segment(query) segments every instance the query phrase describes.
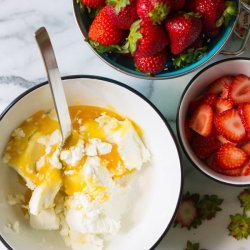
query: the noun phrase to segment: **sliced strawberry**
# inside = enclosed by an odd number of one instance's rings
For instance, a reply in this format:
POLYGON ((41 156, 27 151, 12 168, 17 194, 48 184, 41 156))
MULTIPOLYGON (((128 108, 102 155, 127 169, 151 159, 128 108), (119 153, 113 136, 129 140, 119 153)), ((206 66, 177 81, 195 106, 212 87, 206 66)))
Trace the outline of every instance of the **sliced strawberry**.
POLYGON ((221 168, 216 165, 213 165, 212 169, 215 171, 224 175, 231 176, 239 176, 243 175, 242 172, 243 172, 243 168, 231 169, 225 169, 221 168))
POLYGON ((243 166, 247 160, 248 157, 246 153, 242 150, 231 144, 223 144, 218 151, 216 155, 216 164, 219 168, 224 169, 235 169, 243 167, 243 166))
POLYGON ((195 110, 192 116, 189 124, 190 128, 191 128, 199 134, 206 137, 207 136, 211 133, 213 124, 213 111, 210 105, 206 104, 202 104, 195 110))
POLYGON ((218 98, 217 94, 213 93, 206 93, 202 96, 201 100, 202 102, 208 104, 212 107, 216 105, 217 99, 218 98))
POLYGON ((220 134, 227 139, 233 142, 238 142, 243 139, 246 135, 246 132, 238 112, 234 109, 230 109, 223 112, 215 116, 214 123, 217 130, 219 134, 220 134))
POLYGON ((218 135, 217 138, 218 141, 222 143, 220 144, 230 143, 234 145, 235 145, 237 144, 228 140, 224 137, 222 135, 218 135))
POLYGON ((219 78, 209 85, 208 89, 208 93, 214 93, 218 95, 222 98, 227 98, 228 96, 229 90, 229 86, 231 85, 233 78, 232 76, 224 76, 220 78, 219 78))
POLYGON ((193 137, 193 132, 190 128, 189 125, 189 121, 185 121, 184 128, 185 135, 188 141, 191 142, 193 137))
POLYGON ((241 175, 244 176, 250 175, 250 160, 248 160, 242 169, 241 175))
POLYGON ((250 158, 250 141, 246 143, 241 146, 240 148, 247 153, 247 154, 250 158))
POLYGON ((220 142, 217 140, 216 136, 212 136, 204 137, 198 134, 195 134, 195 136, 193 138, 191 145, 197 157, 201 159, 205 159, 209 157, 210 155, 218 150, 220 146, 220 142))
POLYGON ((196 98, 190 102, 188 112, 189 115, 192 115, 199 105, 200 106, 202 103, 202 96, 200 96, 196 98))
POLYGON ((247 133, 247 136, 250 140, 250 103, 241 103, 243 104, 239 105, 238 110, 243 124, 247 133))
POLYGON ((229 109, 232 109, 233 108, 233 104, 230 100, 226 99, 218 98, 215 106, 215 110, 216 114, 218 114, 229 109))
POLYGON ((229 90, 229 96, 231 100, 235 103, 239 103, 250 102, 250 78, 244 75, 239 75, 235 77, 234 78, 229 90))

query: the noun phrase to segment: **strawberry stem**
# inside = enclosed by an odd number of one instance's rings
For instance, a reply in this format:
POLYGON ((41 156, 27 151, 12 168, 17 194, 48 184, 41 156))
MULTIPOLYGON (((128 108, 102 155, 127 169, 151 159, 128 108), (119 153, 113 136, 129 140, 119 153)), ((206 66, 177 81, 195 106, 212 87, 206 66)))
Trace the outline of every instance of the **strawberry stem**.
POLYGON ((106 46, 99 44, 99 43, 88 38, 86 38, 85 41, 89 43, 97 52, 102 54, 105 53, 115 52, 118 53, 124 53, 123 48, 122 50, 122 46, 116 45, 112 45, 106 46))
POLYGON ((123 50, 125 50, 129 52, 133 55, 137 48, 137 44, 140 39, 142 38, 142 34, 139 32, 141 20, 136 20, 131 26, 129 35, 127 39, 126 40, 125 44, 123 46, 123 50))
POLYGON ((189 17, 193 17, 198 19, 201 18, 201 14, 192 12, 187 12, 189 13, 185 13, 184 16, 187 20, 189 17))
POLYGON ((216 21, 216 27, 221 27, 224 23, 227 26, 229 22, 233 17, 237 15, 238 12, 236 3, 232 1, 227 1, 225 2, 226 8, 223 13, 221 17, 216 21))
POLYGON ((113 6, 115 9, 116 14, 120 14, 119 13, 121 10, 123 8, 129 5, 130 5, 130 0, 107 0, 107 3, 113 6))
POLYGON ((207 50, 207 47, 205 46, 197 49, 191 48, 186 51, 186 53, 183 53, 178 56, 180 57, 174 58, 173 63, 173 64, 176 69, 186 66, 188 64, 195 62, 199 59, 204 56, 207 50))
POLYGON ((151 20, 155 25, 157 24, 161 24, 162 21, 166 18, 169 13, 170 9, 170 6, 168 4, 156 2, 154 6, 154 9, 148 14, 151 20))

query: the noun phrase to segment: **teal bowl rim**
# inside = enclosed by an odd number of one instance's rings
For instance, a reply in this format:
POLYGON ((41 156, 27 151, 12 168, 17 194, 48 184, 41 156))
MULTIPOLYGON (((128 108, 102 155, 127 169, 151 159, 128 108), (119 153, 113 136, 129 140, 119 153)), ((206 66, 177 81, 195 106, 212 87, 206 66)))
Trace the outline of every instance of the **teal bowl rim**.
MULTIPOLYGON (((147 75, 141 72, 134 70, 128 68, 115 62, 104 54, 98 53, 88 42, 88 45, 91 49, 100 59, 113 68, 120 72, 130 76, 142 79, 149 80, 162 80, 175 78, 180 77, 193 72, 207 63, 215 56, 220 52, 230 37, 234 30, 236 24, 239 17, 241 2, 240 4, 240 0, 236 0, 238 7, 238 12, 236 17, 230 21, 229 25, 225 29, 224 33, 222 37, 218 42, 206 55, 196 62, 186 66, 180 69, 170 72, 166 71, 153 76, 147 75)), ((77 25, 85 40, 87 36, 87 30, 82 23, 81 16, 79 11, 80 7, 76 2, 76 0, 73 0, 73 11, 77 25)))

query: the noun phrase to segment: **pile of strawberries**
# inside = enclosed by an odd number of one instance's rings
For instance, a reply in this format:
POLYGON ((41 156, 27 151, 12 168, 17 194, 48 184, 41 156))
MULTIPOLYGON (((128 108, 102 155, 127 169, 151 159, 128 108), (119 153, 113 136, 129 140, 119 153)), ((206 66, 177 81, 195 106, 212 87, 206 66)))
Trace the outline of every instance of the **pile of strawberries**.
POLYGON ((87 41, 100 53, 105 53, 109 52, 118 53, 122 53, 133 58, 135 66, 138 70, 147 74, 153 75, 162 71, 167 63, 174 61, 174 66, 178 68, 195 61, 205 53, 206 49, 204 45, 208 38, 212 38, 219 34, 224 24, 228 23, 229 19, 237 14, 237 7, 235 1, 213 0, 78 0, 91 11, 97 10, 89 29, 87 41))
POLYGON ((236 76, 223 76, 210 84, 204 94, 191 102, 189 108, 185 126, 186 131, 186 135, 195 154, 214 170, 225 175, 233 176, 250 175, 250 78, 245 75, 238 75, 236 76))

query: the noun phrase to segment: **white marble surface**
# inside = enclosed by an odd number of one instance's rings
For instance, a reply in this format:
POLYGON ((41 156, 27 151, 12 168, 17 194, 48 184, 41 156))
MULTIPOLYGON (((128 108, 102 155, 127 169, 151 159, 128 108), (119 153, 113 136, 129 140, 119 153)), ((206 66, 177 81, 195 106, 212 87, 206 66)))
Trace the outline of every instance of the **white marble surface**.
MULTIPOLYGON (((73 17, 72 4, 72 0, 45 0, 41 1, 37 0, 27 0, 22 2, 15 0, 0 0, 0 112, 18 95, 28 88, 46 79, 46 75, 39 52, 32 33, 41 26, 45 26, 49 32, 53 43, 59 67, 62 75, 85 74, 89 74, 103 76, 115 79, 129 85, 138 90, 152 101, 172 124, 174 127, 174 122, 179 99, 185 87, 197 71, 186 76, 171 80, 153 81, 149 81, 132 78, 116 71, 97 58, 84 41, 73 17)), ((157 249, 162 250, 166 249, 173 250, 179 250, 184 248, 187 239, 193 240, 201 242, 202 247, 212 250, 245 250, 249 249, 250 240, 238 242, 228 237, 225 229, 228 223, 229 213, 235 213, 239 207, 235 197, 241 188, 234 188, 221 185, 207 179, 191 167, 186 160, 184 160, 185 178, 184 188, 194 192, 207 193, 216 193, 225 199, 223 210, 215 220, 204 223, 199 229, 189 231, 177 229, 171 229, 157 249), (202 185, 205 181, 207 185, 202 185)), ((237 37, 233 37, 229 42, 227 47, 231 49, 235 47, 239 46, 237 37)), ((250 57, 250 47, 248 43, 248 47, 243 56, 250 57)), ((225 56, 218 55, 211 62, 224 58, 225 56)))

